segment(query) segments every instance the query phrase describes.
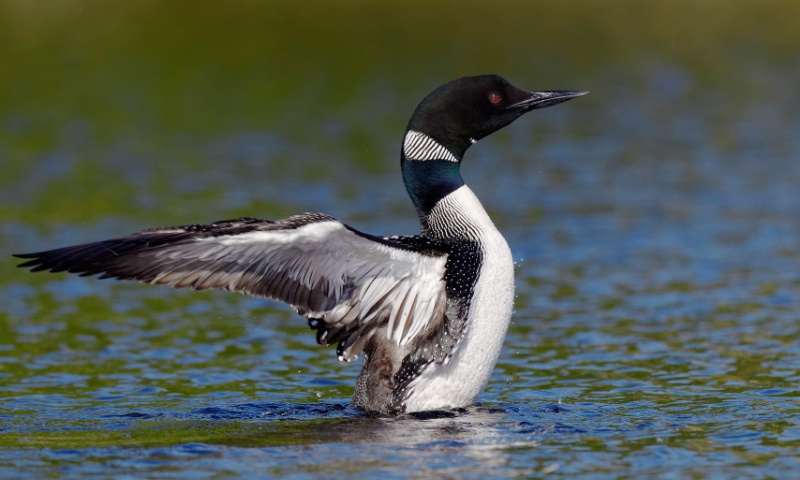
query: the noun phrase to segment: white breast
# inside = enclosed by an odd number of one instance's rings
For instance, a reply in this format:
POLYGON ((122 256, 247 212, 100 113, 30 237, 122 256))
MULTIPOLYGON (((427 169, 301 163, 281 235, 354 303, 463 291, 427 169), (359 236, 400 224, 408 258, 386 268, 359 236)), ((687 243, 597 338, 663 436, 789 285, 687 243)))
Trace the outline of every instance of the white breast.
POLYGON ((440 201, 433 209, 447 209, 447 226, 431 224, 431 228, 453 228, 455 232, 469 230, 470 236, 475 236, 481 246, 483 261, 470 306, 466 333, 449 362, 441 365, 432 365, 410 384, 406 405, 406 412, 464 407, 470 405, 484 388, 496 364, 510 320, 513 306, 514 290, 513 261, 509 247, 486 213, 478 199, 467 186, 463 186, 440 201))

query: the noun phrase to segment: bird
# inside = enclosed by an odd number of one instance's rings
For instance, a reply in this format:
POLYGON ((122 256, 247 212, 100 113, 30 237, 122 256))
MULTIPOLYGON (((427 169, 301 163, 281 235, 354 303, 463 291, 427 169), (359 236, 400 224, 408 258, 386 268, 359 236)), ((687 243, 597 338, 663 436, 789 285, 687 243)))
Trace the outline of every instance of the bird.
POLYGON ((148 229, 118 238, 15 256, 27 260, 17 266, 34 271, 63 272, 198 290, 221 289, 286 303, 306 319, 320 346, 335 345, 339 362, 349 362, 364 357, 350 406, 381 415, 460 409, 472 405, 485 387, 496 364, 511 319, 514 296, 514 266, 510 248, 471 189, 463 181, 460 169, 467 148, 533 110, 552 106, 589 93, 575 90, 523 90, 497 74, 461 77, 437 87, 421 101, 411 116, 401 143, 400 163, 403 182, 419 217, 420 234, 379 236, 362 232, 323 213, 305 213, 274 221, 246 217, 210 223, 148 229))

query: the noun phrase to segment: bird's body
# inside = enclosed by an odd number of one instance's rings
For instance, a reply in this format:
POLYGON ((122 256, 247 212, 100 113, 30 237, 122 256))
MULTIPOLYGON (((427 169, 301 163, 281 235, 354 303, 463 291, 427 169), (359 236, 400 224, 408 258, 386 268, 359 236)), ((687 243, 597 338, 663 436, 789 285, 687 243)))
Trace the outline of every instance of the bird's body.
POLYGON ((447 211, 448 215, 442 223, 443 230, 439 234, 448 237, 462 235, 467 236, 470 246, 464 250, 466 256, 448 271, 454 277, 464 279, 463 284, 472 284, 463 337, 449 361, 426 370, 412 383, 413 391, 406 400, 407 410, 419 411, 468 406, 484 388, 498 359, 511 316, 514 296, 514 273, 511 252, 504 238, 496 228, 472 191, 465 185, 442 199, 437 208, 447 211))
POLYGON ((422 101, 412 117, 404 139, 401 161, 403 178, 421 221, 420 235, 400 237, 378 237, 361 233, 324 214, 305 214, 274 222, 247 218, 197 225, 150 229, 126 237, 20 256, 31 259, 20 266, 41 270, 124 279, 195 289, 225 289, 286 302, 307 319, 321 345, 337 344, 338 359, 350 362, 363 354, 364 362, 351 404, 373 412, 392 413, 448 409, 470 405, 485 386, 496 363, 510 320, 514 293, 513 264, 510 249, 473 192, 463 183, 459 168, 465 150, 476 141, 506 125, 528 111, 566 101, 586 92, 527 92, 513 86, 500 77, 488 75, 458 79, 441 86, 422 101))

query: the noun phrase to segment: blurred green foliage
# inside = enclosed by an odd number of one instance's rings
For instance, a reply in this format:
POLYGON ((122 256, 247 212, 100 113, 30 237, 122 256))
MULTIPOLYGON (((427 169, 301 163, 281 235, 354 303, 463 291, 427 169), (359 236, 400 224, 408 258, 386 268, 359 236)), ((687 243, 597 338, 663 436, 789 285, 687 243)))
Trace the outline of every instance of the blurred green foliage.
POLYGON ((800 35, 800 4, 792 0, 742 1, 622 1, 576 0, 564 2, 529 1, 391 2, 343 1, 336 2, 242 1, 221 2, 95 1, 59 0, 45 3, 20 0, 3 0, 0 11, 0 119, 21 116, 34 125, 25 135, 2 136, 20 146, 53 143, 59 123, 79 118, 95 123, 101 138, 113 139, 121 129, 135 128, 156 138, 180 131, 221 134, 254 128, 273 128, 301 132, 310 110, 319 115, 377 99, 383 86, 417 98, 439 82, 462 75, 496 72, 514 79, 535 79, 540 86, 585 85, 585 78, 596 74, 615 75, 615 71, 657 60, 680 64, 704 81, 741 87, 736 69, 742 56, 766 61, 796 61, 800 35))

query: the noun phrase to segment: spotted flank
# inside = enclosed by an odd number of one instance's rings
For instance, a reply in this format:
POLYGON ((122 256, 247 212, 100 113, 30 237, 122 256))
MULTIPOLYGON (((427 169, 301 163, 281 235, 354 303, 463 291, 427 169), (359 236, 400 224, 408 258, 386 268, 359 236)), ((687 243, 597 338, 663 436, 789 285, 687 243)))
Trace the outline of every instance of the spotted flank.
POLYGON ((409 130, 406 135, 403 146, 404 154, 407 159, 420 161, 431 160, 446 160, 455 162, 459 161, 451 152, 437 142, 432 138, 420 132, 409 130))

